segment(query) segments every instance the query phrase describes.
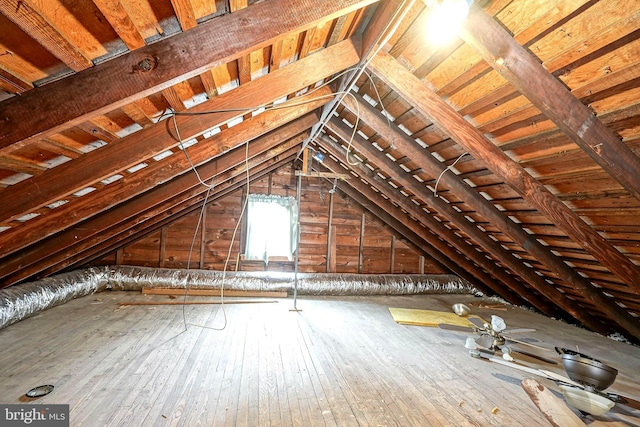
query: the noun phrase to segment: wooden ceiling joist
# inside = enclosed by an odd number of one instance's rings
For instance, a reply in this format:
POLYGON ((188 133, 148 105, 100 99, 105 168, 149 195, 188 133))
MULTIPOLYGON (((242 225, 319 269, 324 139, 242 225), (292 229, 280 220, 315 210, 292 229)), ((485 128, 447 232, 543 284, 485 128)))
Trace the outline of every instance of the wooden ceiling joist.
POLYGON ((569 236, 627 284, 636 293, 640 292, 640 270, 633 263, 590 227, 568 207, 554 196, 551 192, 497 147, 430 89, 387 54, 380 52, 369 65, 376 76, 394 88, 403 97, 413 102, 417 110, 444 129, 462 146, 477 159, 482 160, 490 170, 516 191, 533 206, 550 219, 569 236))
POLYGON ((102 114, 187 79, 198 75, 207 70, 272 44, 277 38, 289 33, 299 32, 325 21, 354 11, 370 4, 374 0, 329 0, 319 3, 306 0, 293 3, 287 0, 273 0, 267 3, 256 3, 251 7, 213 19, 185 32, 128 53, 90 68, 60 81, 56 81, 0 103, 0 152, 19 147, 97 115, 102 114), (101 87, 110 87, 108 91, 96 90, 101 87), (37 116, 31 113, 38 110, 37 116))

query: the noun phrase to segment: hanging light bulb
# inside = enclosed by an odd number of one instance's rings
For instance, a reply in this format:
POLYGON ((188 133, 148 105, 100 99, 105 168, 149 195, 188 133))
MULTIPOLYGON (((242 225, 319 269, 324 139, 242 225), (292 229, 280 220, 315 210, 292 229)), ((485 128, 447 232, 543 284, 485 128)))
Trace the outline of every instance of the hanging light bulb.
POLYGON ((444 0, 437 2, 430 2, 428 5, 432 11, 427 21, 427 37, 429 42, 436 45, 443 45, 448 43, 457 37, 464 21, 467 17, 472 0, 444 0))

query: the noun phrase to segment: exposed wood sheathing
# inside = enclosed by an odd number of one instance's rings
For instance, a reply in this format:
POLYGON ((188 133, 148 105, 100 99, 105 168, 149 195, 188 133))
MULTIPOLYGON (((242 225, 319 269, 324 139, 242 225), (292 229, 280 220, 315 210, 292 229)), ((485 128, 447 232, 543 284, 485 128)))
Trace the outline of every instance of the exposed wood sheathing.
MULTIPOLYGON (((325 153, 325 163, 313 163, 313 171, 349 174, 349 180, 305 179, 302 206, 308 208, 299 259, 302 270, 358 273, 451 272, 473 283, 477 288, 554 317, 572 319, 599 333, 617 332, 640 341, 640 189, 640 70, 640 3, 631 1, 497 0, 474 4, 461 37, 444 47, 429 45, 422 30, 431 12, 422 1, 162 1, 90 1, 71 13, 65 0, 47 7, 35 0, 0 2, 0 279, 5 287, 93 263, 142 264, 184 268, 194 220, 207 196, 206 229, 197 236, 190 261, 203 268, 222 269, 229 241, 228 231, 240 220, 239 202, 246 193, 246 168, 256 191, 294 195, 295 176, 303 146, 325 153), (198 179, 216 184, 209 195, 198 179), (319 205, 327 210, 313 220, 319 205), (179 142, 189 145, 187 159, 179 142), (199 114, 171 116, 171 112, 199 114)), ((237 258, 241 243, 231 248, 237 258)))

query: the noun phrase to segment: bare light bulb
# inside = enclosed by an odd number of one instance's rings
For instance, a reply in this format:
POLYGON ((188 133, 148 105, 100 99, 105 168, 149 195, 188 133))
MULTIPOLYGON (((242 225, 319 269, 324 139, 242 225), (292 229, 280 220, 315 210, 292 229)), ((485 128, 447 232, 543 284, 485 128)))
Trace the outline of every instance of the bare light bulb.
POLYGON ((432 11, 427 21, 427 37, 430 43, 437 45, 443 45, 452 41, 459 33, 463 23, 467 16, 469 11, 469 3, 465 0, 442 0, 431 7, 432 11))

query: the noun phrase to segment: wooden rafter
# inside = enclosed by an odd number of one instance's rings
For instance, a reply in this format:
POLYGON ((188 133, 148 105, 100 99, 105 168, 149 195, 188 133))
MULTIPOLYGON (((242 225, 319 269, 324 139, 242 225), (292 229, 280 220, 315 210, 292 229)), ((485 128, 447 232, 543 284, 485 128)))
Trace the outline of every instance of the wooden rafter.
MULTIPOLYGON (((409 208, 408 212, 419 217, 423 215, 416 208, 400 198, 396 198, 392 193, 390 199, 397 203, 399 207, 395 207, 359 179, 352 179, 345 184, 340 182, 340 189, 360 203, 367 207, 369 211, 387 223, 402 231, 404 236, 412 236, 404 233, 407 229, 414 233, 423 241, 422 246, 426 243, 429 254, 448 268, 471 283, 478 283, 482 286, 489 288, 494 293, 515 304, 527 304, 521 296, 507 288, 498 285, 492 276, 504 279, 501 275, 503 271, 494 264, 482 262, 482 256, 473 254, 474 250, 461 250, 455 239, 450 240, 437 237, 437 231, 428 224, 426 229, 415 222, 407 219, 406 214, 400 210, 409 208), (477 261, 482 268, 488 267, 485 271, 472 264, 477 261), (354 188, 349 192, 348 187, 354 188), (429 230, 430 229, 436 234, 432 234, 429 230), (429 246, 433 247, 432 251, 429 246)), ((322 145, 333 155, 342 156, 341 151, 333 142, 323 140, 322 145)), ((362 173, 371 183, 375 184, 377 180, 373 174, 365 168, 358 167, 358 173, 362 173)), ((325 159, 326 166, 333 170, 341 170, 340 165, 331 159, 325 159)), ((420 239, 415 243, 420 245, 420 239)))
POLYGON ((0 152, 11 145, 15 148, 86 120, 94 115, 102 114, 179 82, 198 75, 209 69, 270 45, 279 37, 289 33, 299 32, 320 22, 332 19, 371 4, 375 0, 333 0, 317 4, 306 1, 292 3, 287 0, 275 0, 268 2, 257 3, 245 9, 213 19, 188 31, 105 62, 61 81, 57 81, 27 92, 22 97, 15 97, 0 104, 0 152), (114 82, 118 82, 108 92, 101 89, 114 82), (40 111, 36 118, 31 112, 35 110, 40 111), (65 103, 64 110, 58 107, 65 103))
MULTIPOLYGON (((440 162, 427 151, 419 147, 414 140, 403 132, 358 95, 344 100, 344 104, 353 112, 357 111, 361 119, 374 129, 388 141, 393 141, 394 145, 404 154, 420 164, 423 170, 431 176, 439 176, 443 188, 447 188, 506 235, 535 257, 540 263, 544 264, 577 290, 629 332, 640 337, 640 326, 635 318, 617 304, 613 299, 606 296, 588 280, 581 276, 519 225, 510 220, 505 214, 497 210, 495 206, 453 173, 445 173, 446 165, 440 162)), ((563 309, 575 316, 581 316, 582 310, 534 273, 527 281, 541 293, 560 305, 567 304, 563 309)), ((511 267, 517 274, 531 270, 524 265, 511 267)), ((519 261, 507 253, 505 259, 519 261)), ((492 254, 496 253, 495 245, 491 245, 494 249, 487 248, 492 254)), ((494 242, 485 238, 483 245, 494 242)), ((399 176, 395 172, 392 176, 399 176)))
POLYGON ((452 138, 476 158, 482 160, 490 170, 516 191, 533 206, 550 219, 569 236, 627 284, 630 290, 640 293, 640 270, 633 263, 588 225, 568 207, 554 196, 549 190, 503 152, 430 89, 387 54, 381 52, 370 62, 370 67, 376 75, 392 87, 403 97, 413 103, 417 110, 450 134, 452 138))
POLYGON ((562 130, 594 160, 636 198, 640 201, 640 158, 597 118, 592 111, 579 100, 558 80, 549 73, 532 54, 528 52, 496 21, 479 7, 474 5, 466 22, 463 39, 481 53, 486 61, 490 64, 562 130))
MULTIPOLYGON (((451 205, 436 197, 423 185, 413 178, 407 177, 400 167, 378 150, 369 144, 363 141, 356 135, 352 141, 352 146, 364 157, 373 160, 383 174, 387 176, 393 176, 395 182, 427 203, 441 215, 479 244, 494 258, 524 280, 532 288, 526 288, 520 283, 512 280, 507 282, 507 274, 498 273, 502 282, 514 286, 513 291, 521 295, 539 310, 549 315, 553 312, 553 305, 548 301, 553 301, 573 317, 589 324, 590 320, 584 316, 576 305, 554 288, 550 287, 545 281, 532 270, 484 233, 478 229, 476 225, 465 219, 464 215, 453 210, 451 205), (532 291, 537 291, 542 297, 532 291)), ((456 238, 453 231, 442 226, 428 215, 419 210, 414 213, 424 223, 429 225, 432 230, 440 235, 480 265, 486 268, 495 263, 479 253, 473 248, 456 238)), ((391 189, 388 185, 379 184, 378 189, 388 195, 395 193, 394 200, 398 203, 403 202, 405 209, 416 209, 398 194, 398 190, 391 189)), ((327 125, 342 138, 347 141, 351 136, 350 130, 345 128, 339 123, 332 121, 327 125)), ((362 174, 367 173, 375 183, 380 181, 375 172, 367 170, 364 166, 358 166, 358 173, 362 174)), ((598 323, 588 326, 598 328, 598 323)))
POLYGON ((22 0, 0 0, 0 12, 33 37, 50 52, 74 71, 80 71, 88 68, 93 65, 92 61, 84 55, 51 23, 36 9, 29 2, 22 0))
MULTIPOLYGON (((177 145, 178 141, 168 121, 163 121, 127 136, 114 144, 110 144, 100 149, 82 156, 75 161, 53 169, 47 174, 17 184, 7 191, 0 192, 0 204, 5 200, 10 200, 3 212, 3 221, 46 205, 57 199, 73 193, 95 181, 103 179, 177 145), (63 178, 72 174, 75 178, 71 181, 63 178)), ((349 40, 335 45, 323 51, 269 74, 254 82, 248 83, 190 109, 190 113, 247 108, 248 112, 254 107, 270 103, 294 91, 304 88, 358 61, 356 46, 349 40)), ((182 139, 186 141, 200 135, 206 131, 242 114, 241 111, 227 111, 208 116, 209 120, 203 121, 198 115, 178 116, 176 120, 182 139)), ((330 95, 327 88, 312 93, 314 97, 330 95)))
MULTIPOLYGON (((157 187, 128 202, 120 204, 100 215, 95 216, 73 227, 69 227, 54 236, 55 244, 47 246, 46 241, 40 245, 32 245, 24 250, 4 258, 0 271, 0 275, 3 279, 3 285, 7 286, 50 268, 81 252, 79 248, 88 249, 109 236, 124 232, 135 224, 131 217, 147 220, 157 213, 153 207, 159 204, 170 210, 176 203, 206 192, 206 188, 200 185, 197 176, 188 172, 161 186, 157 187), (57 248, 53 252, 52 247, 57 248)), ((239 148, 226 153, 222 162, 213 161, 199 167, 198 171, 201 178, 206 181, 215 176, 221 181, 237 176, 242 177, 245 169, 245 149, 239 148)), ((273 159, 277 160, 286 150, 295 150, 307 134, 302 133, 299 137, 287 140, 276 146, 271 138, 260 139, 249 143, 249 163, 250 167, 273 159)), ((307 123, 301 128, 309 128, 307 123)))
MULTIPOLYGON (((157 182, 166 182, 177 176, 190 170, 190 164, 181 152, 159 162, 154 163, 130 176, 112 183, 102 189, 84 197, 71 200, 47 215, 48 218, 41 217, 35 218, 20 226, 6 231, 2 252, 3 257, 35 243, 49 236, 73 226, 82 220, 93 216, 154 188, 157 182)), ((199 165, 219 156, 233 147, 227 145, 257 138, 266 130, 261 126, 254 127, 256 121, 264 120, 272 126, 282 125, 275 131, 261 137, 253 144, 259 147, 271 146, 282 140, 288 139, 317 123, 318 117, 314 114, 308 114, 296 120, 295 115, 303 114, 309 110, 296 108, 289 111, 281 110, 276 114, 270 114, 262 118, 256 117, 218 134, 208 140, 189 149, 189 156, 193 165, 199 165), (286 121, 291 121, 287 124, 282 124, 286 121)))
MULTIPOLYGON (((178 202, 168 201, 154 208, 154 212, 159 212, 151 216, 143 213, 133 221, 134 225, 127 229, 125 238, 121 233, 110 230, 105 230, 105 239, 96 244, 90 246, 66 259, 62 259, 57 263, 48 267, 43 273, 45 275, 52 274, 63 269, 77 268, 96 259, 100 258, 133 242, 168 225, 184 216, 202 208, 206 192, 200 192, 189 196, 184 195, 185 200, 178 202)), ((296 148, 291 148, 270 159, 259 156, 260 160, 251 166, 251 181, 259 179, 288 163, 292 161, 296 148)), ((225 174, 221 177, 222 181, 208 197, 207 202, 212 203, 246 186, 246 181, 241 179, 244 174, 244 170, 238 170, 238 175, 225 174)))
POLYGON ((126 45, 129 50, 135 50, 145 45, 145 41, 141 33, 136 27, 128 13, 119 0, 92 0, 98 9, 99 9, 122 40, 126 45))

